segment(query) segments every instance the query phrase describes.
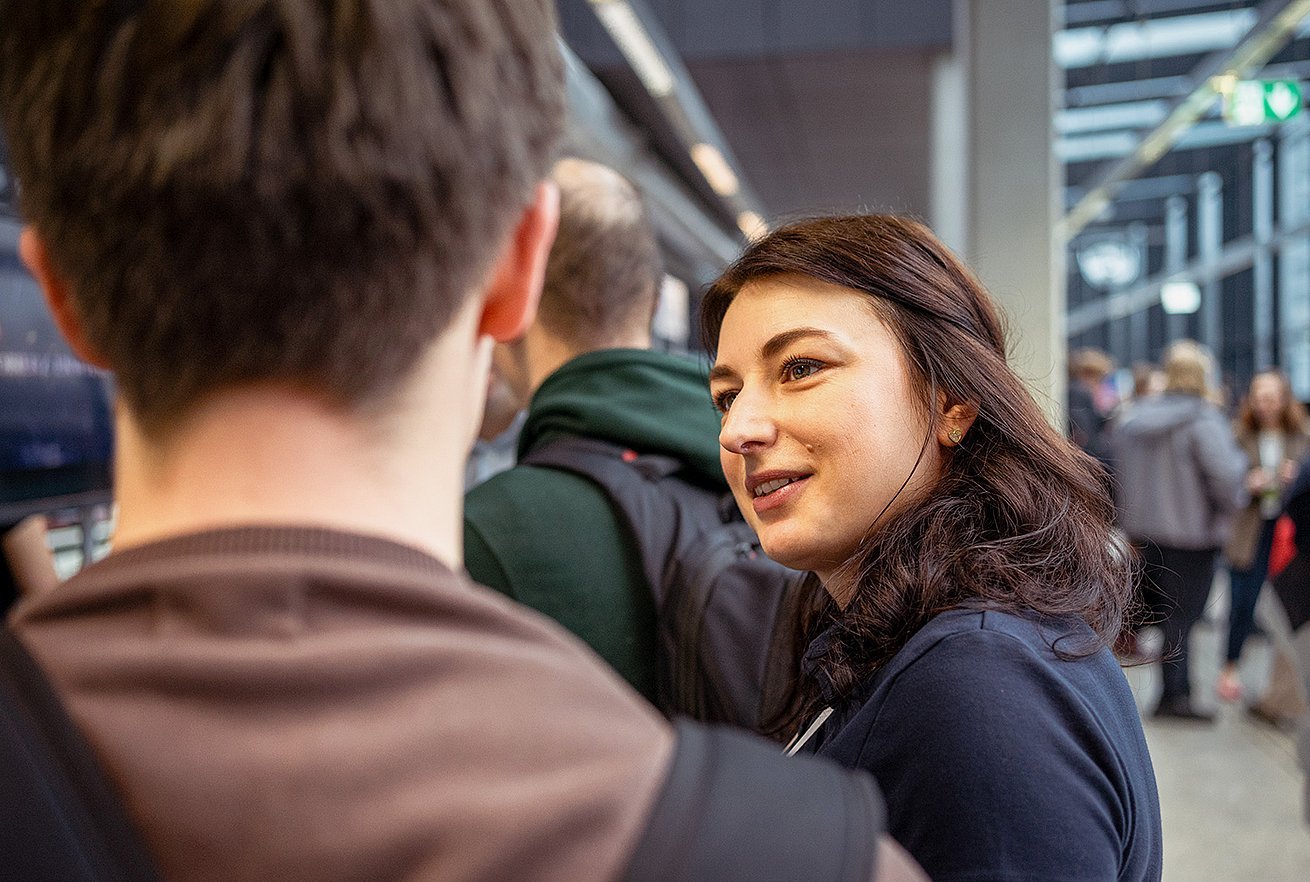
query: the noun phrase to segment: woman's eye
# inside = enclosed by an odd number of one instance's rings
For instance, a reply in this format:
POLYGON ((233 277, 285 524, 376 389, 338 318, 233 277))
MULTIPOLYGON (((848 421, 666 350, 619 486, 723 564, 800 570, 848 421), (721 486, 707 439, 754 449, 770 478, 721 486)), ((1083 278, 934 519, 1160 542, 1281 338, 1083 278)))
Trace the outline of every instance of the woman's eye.
POLYGON ((713 400, 716 407, 721 413, 727 413, 736 397, 738 392, 734 391, 724 391, 719 393, 714 396, 713 400))
POLYGON ((784 381, 796 381, 804 379, 814 374, 822 367, 821 363, 812 359, 798 358, 793 358, 784 363, 782 372, 784 381))

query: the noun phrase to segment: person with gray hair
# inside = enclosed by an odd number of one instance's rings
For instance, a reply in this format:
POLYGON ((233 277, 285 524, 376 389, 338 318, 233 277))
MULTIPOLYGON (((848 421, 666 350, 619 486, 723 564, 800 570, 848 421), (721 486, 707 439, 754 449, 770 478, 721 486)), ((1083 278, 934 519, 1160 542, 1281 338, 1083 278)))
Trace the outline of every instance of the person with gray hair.
POLYGON ((1214 401, 1213 362, 1206 348, 1184 339, 1171 345, 1165 359, 1166 388, 1163 394, 1142 399, 1123 413, 1113 433, 1117 469, 1116 500, 1122 529, 1142 554, 1145 602, 1154 620, 1161 624, 1165 640, 1162 662, 1162 691, 1155 716, 1208 723, 1212 716, 1193 707, 1188 670, 1188 642, 1192 626, 1200 619, 1211 588, 1218 550, 1228 538, 1234 514, 1245 504, 1246 456, 1237 444, 1230 423, 1214 401))
MULTIPOLYGON (((559 436, 580 436, 687 461, 705 481, 723 485, 716 444, 717 418, 704 391, 704 375, 692 361, 652 351, 651 323, 662 276, 662 259, 641 198, 632 184, 610 168, 583 159, 564 158, 551 173, 561 192, 560 226, 549 255, 538 316, 521 340, 497 346, 492 364, 528 410, 517 444, 520 459, 559 436)), ((576 474, 521 463, 472 489, 465 500, 465 564, 473 578, 552 617, 583 639, 647 699, 656 700, 656 611, 634 543, 601 488, 576 474)))

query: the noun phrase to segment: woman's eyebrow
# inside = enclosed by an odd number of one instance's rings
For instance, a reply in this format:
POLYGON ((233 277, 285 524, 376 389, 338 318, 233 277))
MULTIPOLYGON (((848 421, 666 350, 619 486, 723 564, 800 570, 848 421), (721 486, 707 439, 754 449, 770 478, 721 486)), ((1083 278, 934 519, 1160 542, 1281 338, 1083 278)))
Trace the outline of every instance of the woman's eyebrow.
POLYGON ((733 378, 737 376, 736 371, 729 366, 716 363, 709 372, 708 377, 709 382, 713 383, 716 380, 733 378))
MULTIPOLYGON (((759 355, 760 359, 766 361, 774 358, 797 341, 810 338, 817 338, 834 341, 838 338, 830 332, 819 328, 809 327, 801 327, 778 333, 762 344, 759 355)), ((731 366, 716 363, 709 373, 708 378, 710 382, 720 379, 736 378, 737 373, 731 366)))
POLYGON ((773 336, 760 347, 760 357, 764 360, 769 360, 777 356, 784 350, 799 340, 814 337, 835 341, 837 337, 828 331, 819 328, 809 327, 801 327, 781 332, 773 336))

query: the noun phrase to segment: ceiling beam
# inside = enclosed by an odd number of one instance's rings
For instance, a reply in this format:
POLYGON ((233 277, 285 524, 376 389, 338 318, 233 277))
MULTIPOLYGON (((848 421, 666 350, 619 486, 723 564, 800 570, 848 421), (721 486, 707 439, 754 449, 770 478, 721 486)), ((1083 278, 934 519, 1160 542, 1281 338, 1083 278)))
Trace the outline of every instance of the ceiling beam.
POLYGON ((567 149, 576 154, 613 167, 633 182, 642 192, 660 237, 685 260, 696 265, 700 278, 685 280, 697 284, 706 281, 738 255, 741 243, 736 235, 726 230, 679 178, 650 151, 645 137, 619 110, 606 90, 582 62, 561 41, 561 49, 565 62, 569 117, 567 149))
POLYGON ((1134 19, 1109 25, 1064 30, 1055 33, 1053 49, 1057 65, 1065 70, 1201 53, 1230 48, 1258 21, 1257 10, 1250 8, 1235 9, 1143 20, 1134 19))
MULTIPOLYGON (((1103 159, 1123 157, 1132 153, 1137 145, 1137 135, 1129 131, 1114 131, 1062 138, 1056 142, 1056 155, 1066 165, 1103 159)), ((1248 126, 1232 126, 1222 120, 1214 119, 1195 123, 1172 144, 1171 151, 1176 152, 1245 143, 1270 135, 1274 124, 1260 124, 1248 126)), ((1120 198, 1117 190, 1114 198, 1120 198)))
POLYGON ((1212 0, 1136 0, 1130 3, 1125 0, 1089 0, 1089 2, 1067 2, 1062 5, 1065 26, 1087 25, 1091 23, 1157 15, 1167 15, 1215 7, 1223 4, 1212 0))
POLYGON ((1172 148, 1185 131, 1208 112, 1219 95, 1214 80, 1221 74, 1244 78, 1257 70, 1287 43, 1310 12, 1310 0, 1269 0, 1260 6, 1257 21, 1248 34, 1231 50, 1216 52, 1198 64, 1191 74, 1194 90, 1177 102, 1167 118, 1151 132, 1140 138, 1135 149, 1100 176, 1087 194, 1057 225, 1057 237, 1066 242, 1102 213, 1124 182, 1138 176, 1172 148))
MULTIPOLYGON (((1064 108, 1066 112, 1089 110, 1100 107, 1154 99, 1175 98, 1188 94, 1193 86, 1191 76, 1179 75, 1136 80, 1132 79, 1070 87, 1063 90, 1064 108)), ((1263 67, 1260 72, 1263 79, 1310 79, 1310 61, 1300 60, 1283 62, 1263 67)))
POLYGON ((657 106, 675 136, 744 234, 753 235, 763 223, 762 203, 753 191, 674 45, 644 0, 588 0, 589 4, 657 106))
POLYGON ((1216 259, 1211 261, 1198 257, 1181 270, 1163 271, 1127 290, 1111 293, 1068 311, 1065 331, 1070 337, 1088 331, 1109 321, 1127 316, 1149 308, 1160 302, 1164 282, 1180 279, 1193 281, 1202 286, 1250 268, 1261 251, 1276 252, 1287 242, 1310 234, 1310 221, 1303 221, 1295 226, 1278 231, 1268 242, 1259 243, 1253 234, 1227 242, 1216 259))
MULTIPOLYGON (((1138 178, 1126 184, 1117 197, 1119 202, 1165 199, 1171 196, 1191 193, 1195 188, 1195 176, 1190 174, 1173 174, 1148 178, 1138 178)), ((1085 193, 1083 189, 1075 186, 1066 188, 1067 203, 1071 206, 1085 193)))

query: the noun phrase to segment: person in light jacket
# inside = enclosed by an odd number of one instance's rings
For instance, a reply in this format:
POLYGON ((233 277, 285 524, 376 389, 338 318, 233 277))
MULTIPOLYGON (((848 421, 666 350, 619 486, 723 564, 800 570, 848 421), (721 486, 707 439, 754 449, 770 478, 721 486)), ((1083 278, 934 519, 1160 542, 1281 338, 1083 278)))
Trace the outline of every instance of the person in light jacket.
POLYGON ((1116 494, 1122 528, 1142 554, 1145 599, 1154 619, 1162 625, 1165 641, 1162 668, 1163 689, 1155 716, 1207 722, 1213 718, 1192 706, 1188 666, 1188 640, 1192 626, 1201 616, 1211 588, 1217 553, 1229 536, 1233 516, 1248 500, 1244 481, 1248 459, 1237 444, 1226 416, 1211 400, 1212 361, 1208 352, 1196 342, 1185 340, 1172 344, 1165 358, 1166 388, 1164 394, 1144 399, 1123 414, 1113 434, 1118 468, 1116 494))
POLYGON ((1233 531, 1223 551, 1230 570, 1230 610, 1226 659, 1216 687, 1221 700, 1238 702, 1244 694, 1237 667, 1244 644, 1254 627, 1254 610, 1268 571, 1275 522, 1283 510, 1283 497, 1297 476, 1298 464, 1310 447, 1310 437, 1305 409, 1293 396, 1287 376, 1277 369, 1269 369, 1255 374, 1234 426, 1237 438, 1250 463, 1245 482, 1249 501, 1235 519, 1233 531))

